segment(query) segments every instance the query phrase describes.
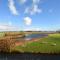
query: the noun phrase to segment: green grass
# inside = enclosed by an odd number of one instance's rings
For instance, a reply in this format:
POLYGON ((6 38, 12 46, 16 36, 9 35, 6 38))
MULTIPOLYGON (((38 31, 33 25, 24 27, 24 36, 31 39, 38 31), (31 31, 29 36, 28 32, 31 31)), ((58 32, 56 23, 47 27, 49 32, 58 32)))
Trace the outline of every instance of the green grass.
POLYGON ((4 32, 0 32, 0 38, 5 36, 5 33, 4 32))
POLYGON ((37 52, 44 53, 60 53, 60 34, 50 34, 49 36, 41 39, 40 38, 38 42, 34 42, 28 43, 23 46, 16 46, 16 50, 20 51, 21 52, 32 52, 39 53, 37 52), (57 45, 54 45, 55 44, 57 45))

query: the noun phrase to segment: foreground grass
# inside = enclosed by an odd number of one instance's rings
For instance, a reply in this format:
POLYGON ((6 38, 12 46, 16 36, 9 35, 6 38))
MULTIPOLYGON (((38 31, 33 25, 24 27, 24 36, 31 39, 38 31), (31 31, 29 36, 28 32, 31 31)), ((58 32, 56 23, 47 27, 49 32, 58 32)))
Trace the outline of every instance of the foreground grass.
POLYGON ((47 37, 43 38, 40 39, 36 42, 27 43, 21 46, 16 46, 16 50, 18 50, 20 52, 30 52, 39 53, 37 52, 44 53, 60 53, 60 34, 51 34, 47 37))

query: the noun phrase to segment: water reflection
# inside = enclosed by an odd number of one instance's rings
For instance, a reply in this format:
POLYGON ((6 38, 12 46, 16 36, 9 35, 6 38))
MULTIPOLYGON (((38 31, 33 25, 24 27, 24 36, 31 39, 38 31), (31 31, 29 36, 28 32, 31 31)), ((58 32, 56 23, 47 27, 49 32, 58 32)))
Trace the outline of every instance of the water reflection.
POLYGON ((24 40, 30 40, 34 38, 41 38, 49 35, 45 34, 26 34, 24 38, 26 39, 24 40))
POLYGON ((49 35, 47 34, 25 34, 25 36, 21 38, 22 37, 18 38, 15 39, 19 40, 30 40, 36 38, 41 38, 49 35))

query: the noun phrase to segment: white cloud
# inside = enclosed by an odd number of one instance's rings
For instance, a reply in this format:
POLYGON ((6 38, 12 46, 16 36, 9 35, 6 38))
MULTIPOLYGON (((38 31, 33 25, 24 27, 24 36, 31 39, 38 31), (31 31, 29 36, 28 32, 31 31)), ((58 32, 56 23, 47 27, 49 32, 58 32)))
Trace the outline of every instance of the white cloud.
POLYGON ((35 31, 40 31, 40 28, 36 28, 35 31))
POLYGON ((42 9, 39 8, 39 4, 40 0, 32 0, 32 2, 31 6, 30 6, 26 8, 24 13, 30 14, 31 15, 38 14, 42 12, 42 9))
POLYGON ((12 29, 13 28, 7 25, 0 25, 0 31, 7 31, 12 29))
POLYGON ((5 27, 7 26, 1 25, 0 25, 0 30, 8 29, 5 27))
POLYGON ((20 3, 23 4, 27 2, 27 0, 19 0, 20 3))
POLYGON ((36 27, 32 27, 30 28, 25 28, 24 31, 41 31, 43 29, 39 27, 40 28, 36 27))
POLYGON ((17 12, 16 8, 14 4, 14 1, 12 0, 8 0, 9 4, 8 2, 8 6, 10 10, 12 13, 12 14, 17 15, 18 15, 18 10, 17 12))
POLYGON ((32 30, 30 31, 40 31, 41 29, 36 27, 34 27, 30 29, 32 30))
POLYGON ((41 1, 39 0, 33 0, 33 4, 39 3, 41 1))
POLYGON ((27 25, 31 25, 32 21, 33 20, 29 17, 24 17, 24 23, 27 25))
POLYGON ((0 31, 19 31, 20 29, 20 27, 13 26, 9 21, 8 23, 5 23, 3 24, 4 23, 0 24, 0 31))
POLYGON ((33 15, 37 13, 41 13, 42 11, 43 10, 39 8, 38 5, 34 4, 36 5, 34 5, 31 7, 29 8, 28 6, 25 10, 25 13, 29 13, 29 14, 33 15))
POLYGON ((40 13, 42 12, 42 10, 38 8, 38 5, 34 5, 31 10, 31 14, 40 13))

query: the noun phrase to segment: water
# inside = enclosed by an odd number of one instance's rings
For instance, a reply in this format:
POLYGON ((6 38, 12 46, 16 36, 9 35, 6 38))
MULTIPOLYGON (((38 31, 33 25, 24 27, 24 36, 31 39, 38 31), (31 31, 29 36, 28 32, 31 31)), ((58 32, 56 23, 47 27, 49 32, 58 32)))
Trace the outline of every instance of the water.
POLYGON ((17 40, 30 40, 34 38, 41 38, 49 35, 47 34, 25 34, 25 37, 21 38, 17 38, 17 40))
POLYGON ((30 39, 37 38, 41 38, 47 36, 47 34, 30 34, 25 37, 26 38, 32 38, 30 39))

